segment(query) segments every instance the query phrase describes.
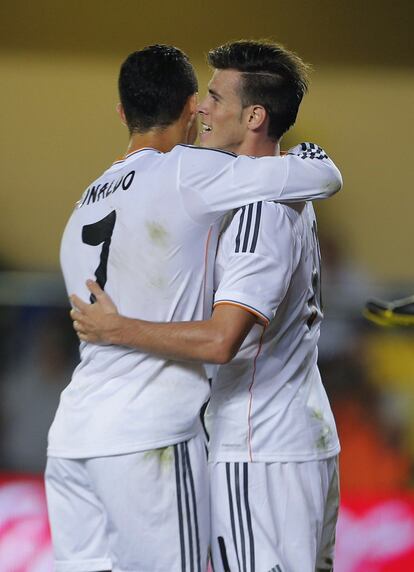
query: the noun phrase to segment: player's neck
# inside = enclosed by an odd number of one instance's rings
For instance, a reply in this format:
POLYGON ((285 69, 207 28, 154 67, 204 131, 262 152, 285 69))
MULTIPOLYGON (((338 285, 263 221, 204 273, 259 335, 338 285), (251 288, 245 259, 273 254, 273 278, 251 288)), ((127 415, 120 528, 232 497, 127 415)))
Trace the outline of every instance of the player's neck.
POLYGON ((182 132, 178 125, 174 124, 164 129, 155 129, 142 133, 133 133, 130 137, 129 143, 126 154, 136 151, 143 148, 152 148, 162 152, 168 152, 176 145, 184 142, 182 132))
POLYGON ((266 137, 259 137, 257 138, 253 138, 249 140, 244 141, 239 147, 236 153, 240 155, 247 155, 255 157, 271 156, 280 155, 280 146, 279 142, 275 142, 266 137))

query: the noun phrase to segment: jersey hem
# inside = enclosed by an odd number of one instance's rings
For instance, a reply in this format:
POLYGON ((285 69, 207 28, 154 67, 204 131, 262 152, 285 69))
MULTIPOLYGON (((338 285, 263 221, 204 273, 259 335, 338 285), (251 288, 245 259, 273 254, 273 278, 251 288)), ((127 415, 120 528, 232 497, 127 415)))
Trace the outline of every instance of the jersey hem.
POLYGON ((257 453, 252 452, 251 459, 248 451, 238 452, 233 451, 219 452, 215 454, 209 454, 208 463, 227 462, 265 462, 269 463, 274 462, 297 462, 318 461, 334 457, 340 453, 340 444, 322 453, 318 453, 286 454, 287 453, 279 454, 257 453))
POLYGON ((112 563, 110 559, 106 558, 96 559, 72 560, 68 561, 56 560, 54 562, 54 567, 56 572, 99 572, 103 570, 108 570, 112 569, 112 563))
POLYGON ((122 455, 165 447, 189 440, 201 433, 201 429, 197 428, 190 433, 183 434, 170 439, 162 439, 158 441, 153 441, 137 444, 130 444, 120 448, 119 446, 101 449, 97 448, 93 448, 79 451, 79 450, 68 449, 52 447, 47 447, 47 457, 52 457, 73 459, 89 458, 122 455))
POLYGON ((270 319, 264 314, 255 308, 245 303, 235 300, 224 298, 218 299, 213 303, 213 308, 220 305, 227 305, 239 307, 256 317, 258 321, 266 326, 270 324, 270 319))

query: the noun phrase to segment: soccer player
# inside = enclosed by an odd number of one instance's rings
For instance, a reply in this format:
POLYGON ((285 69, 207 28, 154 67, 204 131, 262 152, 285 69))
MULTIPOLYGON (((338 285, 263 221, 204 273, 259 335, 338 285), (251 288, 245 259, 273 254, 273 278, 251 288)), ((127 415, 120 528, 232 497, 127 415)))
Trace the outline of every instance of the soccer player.
MULTIPOLYGON (((194 141, 197 82, 188 58, 175 47, 151 46, 130 55, 122 65, 119 80, 121 117, 129 127, 130 139, 127 155, 110 167, 85 190, 69 220, 62 239, 61 263, 68 292, 86 297, 85 279, 93 274, 124 315, 164 321, 199 320, 206 316, 212 300, 212 274, 219 224, 224 213, 254 200, 297 200, 327 196, 340 189, 341 179, 337 169, 324 153, 320 160, 311 159, 299 146, 287 156, 256 159, 181 144, 194 141)), ((81 360, 62 396, 49 436, 46 484, 56 569, 89 572, 105 570, 150 572, 205 570, 209 537, 208 485, 204 446, 200 430, 199 411, 209 394, 209 385, 202 365, 171 361, 126 348, 85 343, 80 345, 81 360)), ((244 119, 254 118, 254 107, 249 105, 243 111, 244 119)))
MULTIPOLYGON (((335 529, 339 500, 337 461, 339 446, 334 420, 317 368, 317 343, 322 315, 320 285, 320 259, 315 217, 311 203, 289 205, 261 202, 241 208, 222 235, 216 261, 216 291, 212 319, 198 322, 162 324, 125 318, 118 315, 112 302, 94 282, 88 283, 98 303, 91 307, 76 296, 72 300, 77 309, 72 314, 80 338, 90 342, 120 344, 175 359, 222 364, 214 381, 207 419, 210 430, 210 466, 212 521, 212 554, 215 571, 246 571, 310 572, 332 570, 335 529)), ((209 62, 216 69, 206 98, 200 107, 204 126, 203 143, 257 156, 278 153, 280 138, 292 123, 292 114, 306 84, 306 71, 298 58, 277 45, 251 42, 235 42, 210 51, 209 62), (243 109, 250 108, 250 116, 243 122, 243 109)), ((316 161, 323 160, 323 151, 304 145, 303 155, 316 161)))

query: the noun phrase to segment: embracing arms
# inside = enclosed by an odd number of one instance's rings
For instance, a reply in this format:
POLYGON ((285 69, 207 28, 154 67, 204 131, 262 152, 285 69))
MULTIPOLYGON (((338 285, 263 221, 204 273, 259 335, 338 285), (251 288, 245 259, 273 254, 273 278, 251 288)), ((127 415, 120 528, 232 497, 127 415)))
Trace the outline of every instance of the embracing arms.
POLYGON ((342 188, 342 178, 339 170, 323 149, 314 143, 302 143, 291 149, 283 156, 271 156, 256 158, 245 156, 234 156, 222 151, 203 148, 177 146, 175 153, 179 154, 178 185, 185 199, 186 206, 195 220, 203 220, 221 216, 232 209, 257 201, 271 201, 288 203, 328 198, 342 188))
POLYGON ((109 296, 94 282, 90 280, 87 283, 89 289, 96 298, 95 304, 84 303, 77 295, 70 296, 74 309, 70 312, 79 340, 92 343, 121 345, 133 348, 146 353, 155 354, 164 358, 182 361, 222 364, 229 362, 236 354, 248 333, 257 320, 255 316, 242 308, 229 305, 220 305, 215 308, 212 316, 209 320, 189 322, 165 323, 152 322, 129 318, 119 315, 115 306, 109 296))

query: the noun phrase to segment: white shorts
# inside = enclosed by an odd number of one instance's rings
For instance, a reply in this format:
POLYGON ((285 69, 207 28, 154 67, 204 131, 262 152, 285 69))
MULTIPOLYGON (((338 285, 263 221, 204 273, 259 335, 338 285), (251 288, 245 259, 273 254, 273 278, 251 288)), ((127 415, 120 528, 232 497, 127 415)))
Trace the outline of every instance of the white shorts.
POLYGON ((80 459, 49 458, 46 470, 46 488, 56 572, 93 572, 110 570, 114 572, 206 572, 209 538, 209 510, 208 475, 204 439, 200 436, 186 442, 164 448, 125 455, 80 459))
POLYGON ((337 457, 322 461, 273 463, 210 463, 212 546, 213 572, 331 572, 333 568, 333 558, 335 539, 335 530, 339 506, 339 485, 337 457))

